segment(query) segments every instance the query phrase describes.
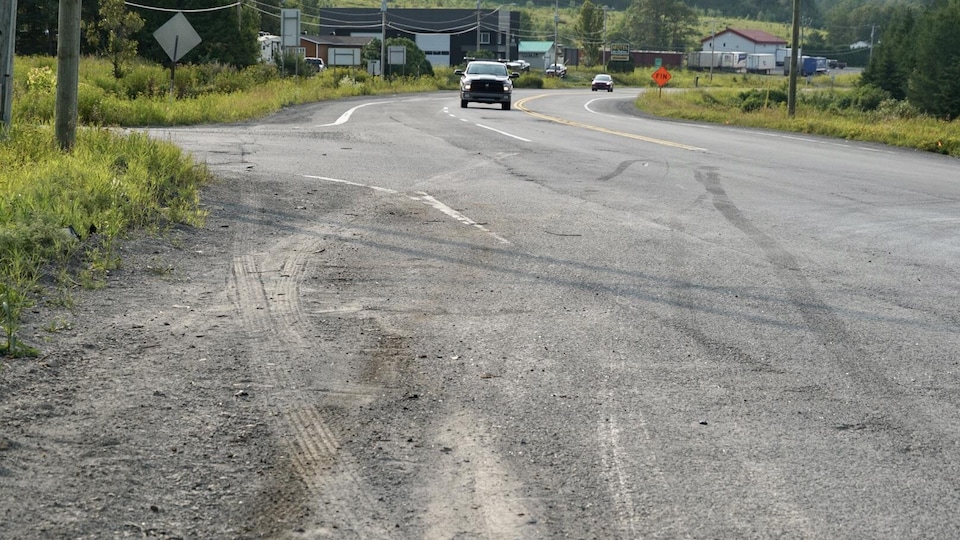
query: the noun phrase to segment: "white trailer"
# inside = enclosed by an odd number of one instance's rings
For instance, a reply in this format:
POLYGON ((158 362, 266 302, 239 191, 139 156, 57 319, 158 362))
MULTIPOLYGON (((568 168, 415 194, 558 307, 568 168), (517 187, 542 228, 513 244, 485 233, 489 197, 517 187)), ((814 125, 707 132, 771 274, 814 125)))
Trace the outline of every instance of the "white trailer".
POLYGON ((748 55, 746 52, 734 51, 726 51, 721 54, 720 68, 724 71, 742 72, 746 70, 746 59, 748 55))
POLYGON ((746 62, 746 71, 749 73, 769 74, 776 69, 776 59, 774 54, 770 53, 753 53, 747 55, 746 62))
MULTIPOLYGON (((775 52, 775 58, 776 66, 781 67, 789 64, 791 56, 791 48, 782 47, 778 47, 775 52)), ((798 51, 798 58, 802 57, 802 49, 798 51)))
POLYGON ((712 68, 719 69, 720 65, 721 53, 720 51, 694 51, 687 54, 687 68, 693 70, 707 70, 712 68))

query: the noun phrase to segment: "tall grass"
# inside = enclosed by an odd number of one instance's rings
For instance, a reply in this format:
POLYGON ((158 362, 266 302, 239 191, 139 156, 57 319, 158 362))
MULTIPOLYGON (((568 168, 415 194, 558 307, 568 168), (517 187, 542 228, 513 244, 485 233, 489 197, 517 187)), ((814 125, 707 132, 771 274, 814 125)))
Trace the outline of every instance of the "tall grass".
POLYGON ((114 250, 115 240, 132 229, 143 228, 158 230, 175 223, 202 225, 205 214, 200 207, 199 190, 210 177, 206 168, 191 161, 172 143, 152 140, 141 134, 123 135, 99 128, 80 128, 73 153, 62 153, 49 126, 15 124, 0 144, 0 297, 3 301, 2 326, 7 339, 0 347, 0 354, 31 354, 34 350, 15 338, 21 314, 35 302, 44 298, 45 290, 38 285, 46 278, 58 281, 52 287, 72 287, 76 282, 92 286, 103 283, 106 272, 117 266, 119 260, 114 250))
MULTIPOLYGON (((241 70, 216 64, 179 66, 172 85, 168 71, 155 64, 138 63, 128 67, 128 74, 119 80, 113 78, 111 63, 91 58, 82 61, 78 94, 78 112, 80 123, 89 126, 164 126, 239 121, 262 116, 287 106, 352 96, 431 91, 457 88, 452 68, 438 68, 433 77, 397 77, 386 79, 371 76, 363 71, 341 68, 331 68, 317 74, 281 77, 272 66, 258 65, 241 70)), ((47 124, 53 122, 55 93, 55 71, 48 57, 30 57, 16 59, 14 86, 14 122, 24 124, 47 124)))
POLYGON ((61 153, 53 133, 56 92, 55 59, 48 57, 18 57, 14 62, 13 126, 0 141, 0 297, 3 301, 0 324, 7 339, 0 346, 0 354, 31 354, 36 350, 16 338, 22 312, 51 292, 49 281, 64 294, 64 289, 79 284, 96 287, 104 282, 104 274, 121 263, 114 249, 115 241, 132 229, 160 230, 173 223, 201 226, 205 216, 200 206, 200 189, 211 176, 206 168, 193 162, 173 145, 138 134, 122 134, 113 127, 163 126, 242 121, 268 114, 286 106, 353 96, 416 92, 457 88, 453 68, 437 69, 434 77, 372 77, 362 71, 333 68, 320 73, 283 77, 271 66, 255 66, 242 70, 216 64, 179 66, 171 83, 168 71, 155 64, 136 63, 128 67, 126 77, 114 79, 110 62, 88 57, 81 62, 78 92, 79 131, 72 152, 61 153))
POLYGON ((715 75, 709 86, 689 87, 690 73, 681 72, 678 81, 687 88, 675 88, 673 79, 665 92, 648 91, 640 93, 636 100, 637 108, 658 116, 823 135, 852 140, 874 142, 960 157, 960 121, 948 122, 920 114, 906 103, 889 100, 881 102, 874 108, 864 110, 857 106, 861 97, 860 90, 855 86, 856 76, 819 76, 799 83, 795 115, 788 115, 786 99, 786 78, 774 76, 747 76, 727 74, 715 75))

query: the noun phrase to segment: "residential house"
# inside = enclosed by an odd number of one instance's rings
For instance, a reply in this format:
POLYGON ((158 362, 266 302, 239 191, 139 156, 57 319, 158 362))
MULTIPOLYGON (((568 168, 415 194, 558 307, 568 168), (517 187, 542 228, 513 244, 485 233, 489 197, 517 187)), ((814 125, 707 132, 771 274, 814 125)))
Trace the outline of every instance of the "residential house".
POLYGON ((322 58, 326 66, 361 66, 361 52, 364 46, 370 43, 373 38, 362 36, 345 36, 331 35, 319 36, 301 35, 300 40, 300 46, 304 49, 306 58, 322 58))

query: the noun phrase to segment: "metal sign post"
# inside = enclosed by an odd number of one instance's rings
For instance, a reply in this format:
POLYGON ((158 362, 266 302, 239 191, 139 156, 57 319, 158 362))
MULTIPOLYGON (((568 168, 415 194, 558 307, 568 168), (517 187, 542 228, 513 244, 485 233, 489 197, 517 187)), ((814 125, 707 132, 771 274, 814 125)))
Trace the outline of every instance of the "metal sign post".
POLYGON ((188 21, 182 12, 178 12, 175 16, 155 31, 153 35, 171 60, 170 96, 172 100, 174 93, 175 71, 176 63, 180 58, 199 44, 202 40, 199 35, 188 21))
POLYGON ((7 0, 0 5, 0 125, 0 140, 4 137, 12 122, 12 113, 13 63, 15 52, 15 35, 17 0, 7 0))

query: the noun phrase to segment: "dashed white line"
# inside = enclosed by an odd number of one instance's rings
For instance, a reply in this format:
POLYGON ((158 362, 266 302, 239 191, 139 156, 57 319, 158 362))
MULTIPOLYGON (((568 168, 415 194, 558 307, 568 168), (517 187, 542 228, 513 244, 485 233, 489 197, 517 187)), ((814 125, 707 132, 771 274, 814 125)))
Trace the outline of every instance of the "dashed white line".
POLYGON ((436 199, 425 192, 419 192, 420 197, 408 196, 411 200, 423 202, 434 208, 463 223, 474 227, 488 234, 500 242, 506 244, 511 244, 508 240, 494 233, 482 225, 454 210, 436 199))
MULTIPOLYGON (((451 217, 460 223, 471 226, 485 233, 501 243, 506 244, 511 244, 511 242, 490 230, 483 225, 460 213, 441 202, 426 192, 417 192, 417 195, 403 195, 413 201, 421 202, 451 217)), ((365 184, 342 179, 312 175, 302 175, 306 178, 314 179, 353 186, 366 188, 390 194, 401 194, 398 191, 388 188, 365 184)))
POLYGON ((489 130, 500 134, 509 137, 520 140, 526 142, 531 142, 531 140, 496 129, 482 124, 474 124, 481 128, 489 130))
POLYGON ((531 140, 526 138, 503 131, 492 127, 477 123, 474 123, 467 118, 459 117, 452 113, 444 106, 443 111, 451 117, 456 118, 462 122, 469 123, 473 123, 475 126, 492 131, 499 134, 525 142, 532 142, 531 140))

